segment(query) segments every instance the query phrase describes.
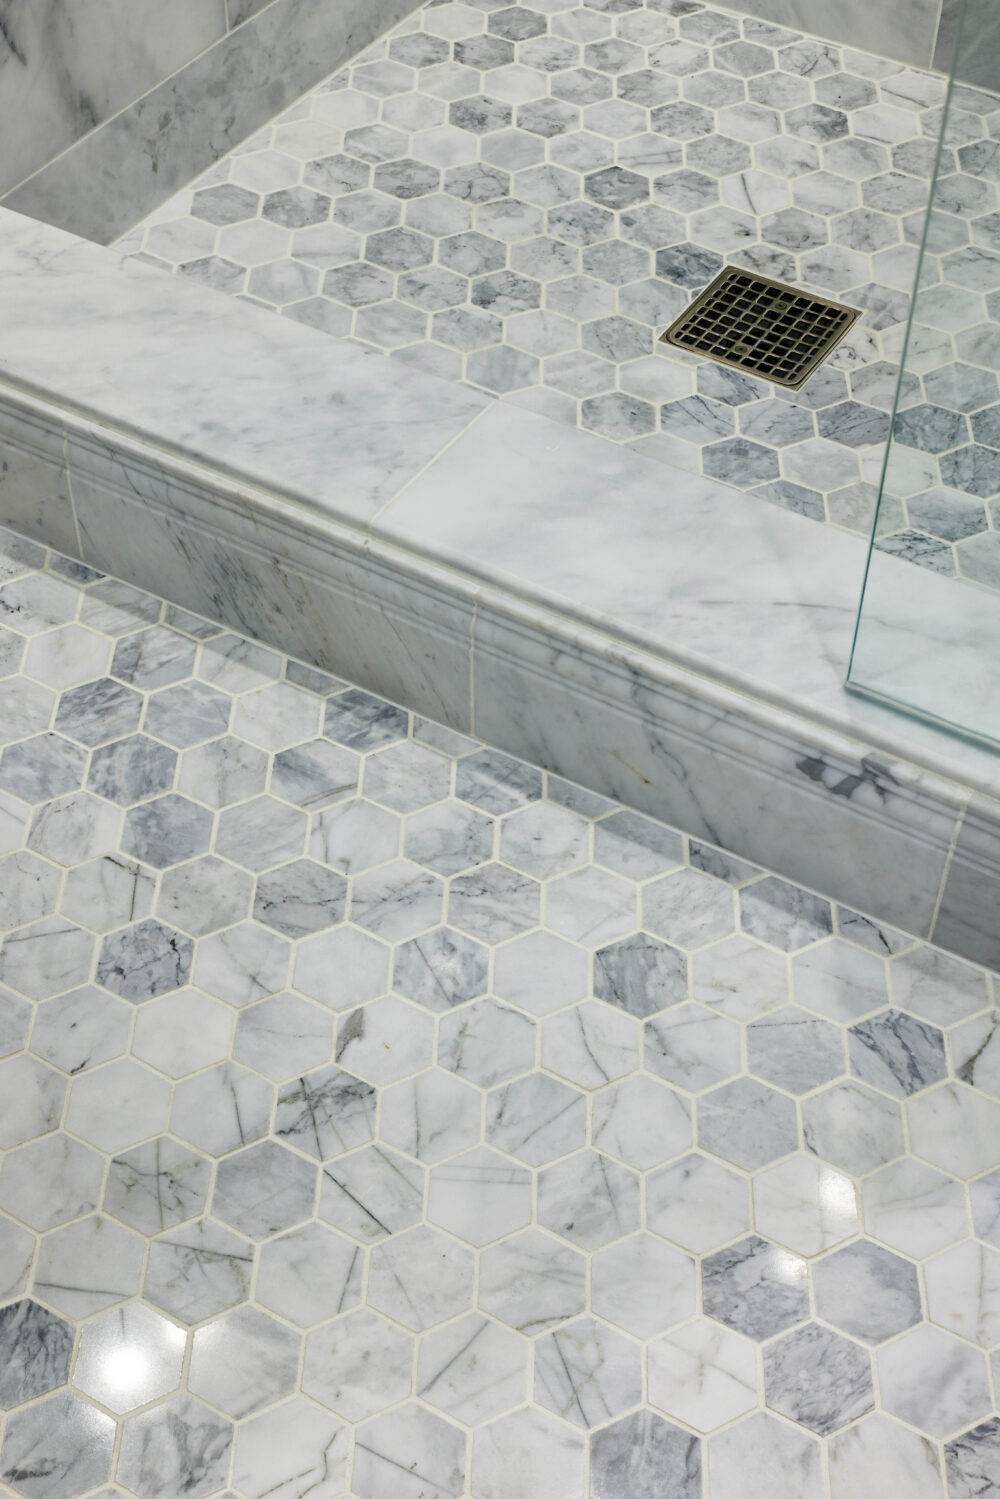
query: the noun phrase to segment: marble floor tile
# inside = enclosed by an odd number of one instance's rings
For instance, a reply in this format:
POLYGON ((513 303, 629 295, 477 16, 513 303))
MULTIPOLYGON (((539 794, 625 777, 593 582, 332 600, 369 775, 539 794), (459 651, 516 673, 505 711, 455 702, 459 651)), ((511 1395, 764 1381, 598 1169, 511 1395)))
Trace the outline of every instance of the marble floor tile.
MULTIPOLYGON (((944 94, 944 78, 829 43, 818 45, 794 30, 700 5, 688 11, 653 0, 612 8, 518 0, 509 5, 459 7, 443 30, 439 4, 429 2, 174 196, 118 242, 128 255, 437 376, 592 432, 686 473, 703 473, 810 520, 865 533, 873 515, 883 445, 892 425, 900 480, 880 547, 919 566, 996 589, 996 459, 1000 387, 981 341, 996 319, 994 274, 977 241, 992 230, 994 96, 971 89, 952 102, 955 138, 946 142, 919 314, 935 349, 905 385, 895 424, 890 416, 944 94), (795 393, 655 341, 726 262, 856 306, 862 318, 823 368, 795 393)), ((172 670, 173 645, 151 619, 147 642, 129 648, 148 672, 172 670)), ((11 610, 59 618, 62 601, 11 580, 11 610)), ((69 637, 52 669, 69 673, 85 645, 69 637)))
MULTIPOLYGON (((21 1499, 306 1499, 831 1499, 974 1499, 1000 1490, 1000 1163, 994 1059, 996 978, 756 870, 343 684, 318 679, 262 647, 185 622, 190 651, 153 649, 174 615, 111 580, 66 582, 55 560, 0 538, 0 559, 36 611, 6 626, 26 644, 75 628, 104 645, 13 653, 7 680, 35 682, 32 663, 64 693, 123 666, 142 700, 147 784, 107 761, 105 744, 81 745, 80 777, 97 808, 114 808, 113 845, 94 849, 87 815, 66 842, 33 839, 30 816, 0 869, 3 1043, 0 1076, 0 1487, 21 1499), (152 698, 199 683, 223 705, 190 746, 191 697, 148 714, 152 698), (123 810, 157 806, 142 852, 125 855, 123 810), (86 935, 86 963, 43 954, 66 927, 86 935)), ((552 38, 585 47, 615 38, 616 17, 677 17, 668 9, 544 6, 552 38), (571 15, 592 37, 563 36, 571 15)), ((37 737, 30 693, 20 722, 6 723, 14 748, 37 737)), ((488 22, 524 7, 476 8, 482 39, 507 42, 488 22)), ((466 6, 434 6, 443 27, 466 6)))

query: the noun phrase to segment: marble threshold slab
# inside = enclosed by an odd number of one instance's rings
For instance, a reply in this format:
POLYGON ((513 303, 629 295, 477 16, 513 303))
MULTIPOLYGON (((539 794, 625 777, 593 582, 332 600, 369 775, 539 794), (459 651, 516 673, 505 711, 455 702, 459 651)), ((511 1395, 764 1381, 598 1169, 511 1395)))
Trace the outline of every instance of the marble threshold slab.
MULTIPOLYGON (((380 356, 155 271, 50 227, 0 209, 0 521, 594 788, 980 962, 1000 964, 1000 757, 846 693, 842 687, 865 551, 863 543, 704 479, 670 470, 591 435, 397 366, 380 356)), ((912 586, 914 569, 899 562, 899 587, 912 586)))

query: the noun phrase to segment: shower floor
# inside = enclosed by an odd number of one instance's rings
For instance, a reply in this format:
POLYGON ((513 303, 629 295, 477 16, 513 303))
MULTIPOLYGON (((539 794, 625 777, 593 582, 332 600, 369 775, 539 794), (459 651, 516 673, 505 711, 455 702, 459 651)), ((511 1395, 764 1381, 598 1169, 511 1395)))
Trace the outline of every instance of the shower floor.
MULTIPOLYGON (((119 243, 152 263, 612 440, 677 469, 704 474, 815 520, 865 533, 871 522, 941 118, 942 78, 687 0, 625 0, 580 6, 566 0, 448 2, 425 7, 179 193, 119 243), (827 364, 796 393, 665 348, 656 337, 727 262, 863 308, 863 318, 827 364)), ((996 98, 960 90, 957 136, 946 148, 946 212, 938 215, 928 273, 941 295, 927 299, 904 399, 916 412, 896 433, 910 460, 893 464, 899 495, 884 511, 882 548, 937 572, 1000 588, 1000 515, 986 503, 1000 491, 1000 390, 987 331, 1000 259, 988 251, 996 206, 996 98)))
POLYGON ((299 1499, 868 1499, 970 1499, 1000 1492, 1000 1029, 996 977, 701 843, 4 532, 0 542, 0 1051, 0 1405, 4 1410, 0 1487, 25 1499, 206 1496, 299 1499))

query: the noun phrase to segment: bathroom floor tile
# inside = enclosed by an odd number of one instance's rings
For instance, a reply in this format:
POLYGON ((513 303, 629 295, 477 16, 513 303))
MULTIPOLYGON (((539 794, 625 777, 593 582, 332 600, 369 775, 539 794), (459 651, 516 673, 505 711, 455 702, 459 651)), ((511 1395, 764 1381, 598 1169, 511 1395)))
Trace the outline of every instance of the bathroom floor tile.
MULTIPOLYGON (((810 519, 866 534, 873 514, 944 102, 944 78, 690 0, 440 2, 423 6, 155 211, 118 243, 132 256, 408 364, 594 432, 680 470, 703 473, 810 519), (832 357, 798 390, 785 389, 656 341, 726 263, 858 308, 862 316, 832 357)), ((999 588, 1000 388, 982 328, 997 318, 995 261, 985 249, 994 238, 996 96, 967 87, 954 97, 917 321, 895 434, 892 495, 882 508, 879 547, 918 566, 999 588)), ((133 648, 137 671, 175 671, 173 643, 152 630, 133 648)), ((50 674, 73 673, 88 644, 70 637, 51 648, 50 674)), ((291 696, 286 714, 269 719, 270 736, 290 733, 291 696)), ((559 842, 554 821, 536 857, 549 858, 559 842)), ((43 614, 59 601, 27 598, 24 607, 43 614)))
MULTIPOLYGON (((0 858, 0 962, 4 1047, 0 1070, 0 1489, 22 1499, 86 1496, 371 1499, 749 1499, 867 1499, 893 1485, 921 1499, 1000 1493, 1000 1156, 996 1076, 997 978, 893 930, 872 945, 872 925, 811 893, 376 698, 189 620, 191 645, 170 688, 133 679, 155 785, 109 773, 103 743, 80 745, 92 808, 73 835, 0 858), (190 747, 191 694, 208 675, 216 715, 190 747), (141 849, 121 804, 147 811, 141 849)), ((108 581, 59 582, 59 608, 9 627, 35 646, 80 628, 106 644, 85 657, 94 676, 152 656, 143 642, 173 611, 108 581)), ((59 565, 0 533, 0 562, 23 597, 45 600, 59 565)), ((11 747, 32 743, 81 684, 75 665, 39 719, 30 689, 4 725, 11 747)), ((470 25, 515 25, 520 12, 446 4, 429 11, 435 26, 470 25)), ((33 689, 64 649, 12 651, 5 683, 33 689)), ((604 21, 660 10, 586 8, 593 45, 612 38, 604 21)))

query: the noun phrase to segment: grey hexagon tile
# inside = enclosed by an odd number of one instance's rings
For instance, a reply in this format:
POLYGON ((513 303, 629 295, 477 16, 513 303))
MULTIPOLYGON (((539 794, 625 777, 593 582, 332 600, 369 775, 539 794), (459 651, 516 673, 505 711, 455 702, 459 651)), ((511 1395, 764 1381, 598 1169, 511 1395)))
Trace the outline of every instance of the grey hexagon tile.
POLYGON ((209 1326, 198 1329, 193 1336, 187 1382, 192 1394, 202 1397, 231 1417, 238 1418, 252 1414, 292 1391, 297 1380, 300 1339, 288 1328, 255 1307, 247 1306, 227 1312, 209 1326))
POLYGON ((567 1499, 581 1489, 584 1439, 541 1411, 531 1407, 501 1417, 496 1421, 477 1430, 473 1444, 472 1480, 474 1491, 485 1496, 494 1495, 503 1490, 511 1494, 511 1499, 524 1499, 538 1491, 539 1483, 547 1483, 554 1499, 567 1499), (518 1454, 516 1468, 511 1472, 508 1455, 514 1449, 518 1454))
POLYGON ((392 859, 398 850, 400 833, 399 819, 392 813, 367 801, 352 798, 320 812, 313 818, 308 841, 308 851, 311 857, 336 869, 346 875, 359 873, 392 859))
POLYGON ((373 1144, 324 1164, 320 1180, 319 1217, 360 1243, 372 1243, 410 1227, 420 1220, 423 1210, 425 1172, 420 1166, 382 1145, 373 1144))
POLYGON ((923 1257, 965 1236, 968 1230, 963 1189, 957 1181, 919 1161, 907 1158, 888 1166, 866 1181, 863 1187, 865 1225, 869 1233, 883 1243, 915 1257, 923 1257))
POLYGON ((591 1137, 595 1146, 629 1165, 643 1170, 680 1155, 690 1147, 692 1136, 690 1106, 679 1094, 648 1077, 636 1076, 617 1083, 596 1095, 592 1107, 591 1137))
POLYGON ((109 1478, 115 1435, 115 1424, 112 1418, 70 1393, 57 1393, 40 1404, 28 1406, 14 1413, 8 1420, 0 1461, 0 1475, 14 1486, 14 1491, 33 1499, 41 1499, 60 1493, 70 1496, 83 1493, 109 1478))
POLYGON ((850 1237, 859 1230, 859 1218, 855 1187, 850 1179, 806 1155, 796 1155, 759 1173, 753 1183, 755 1221, 761 1233, 801 1254, 814 1255, 850 1237))
POLYGON ((530 1070, 535 1059, 535 1027, 529 1018, 491 998, 477 1001, 443 1017, 438 1030, 437 1059, 440 1066, 481 1087, 489 1088, 530 1070))
POLYGON ((346 1420, 357 1421, 403 1399, 410 1392, 412 1351, 412 1337, 366 1308, 362 1308, 335 1322, 326 1325, 307 1336, 302 1381, 303 1391, 346 1420))
POLYGON ((132 1297, 138 1290, 142 1273, 144 1242, 138 1235, 107 1218, 94 1215, 57 1229, 43 1238, 34 1271, 33 1292, 40 1300, 68 1316, 82 1318, 132 1297))
POLYGON ((350 1448, 350 1431, 334 1416, 299 1397, 277 1408, 265 1411, 240 1425, 237 1435, 233 1473, 240 1492, 255 1499, 304 1482, 318 1494, 343 1488, 346 1479, 350 1448))
POLYGON ((262 1306, 301 1327, 307 1327, 351 1309, 360 1302, 363 1261, 360 1248, 320 1224, 308 1224, 270 1241, 260 1250, 255 1296, 262 1306))
POLYGON ((694 1093, 699 1093, 731 1077, 741 1069, 740 1028, 724 1016, 695 1003, 683 1003, 645 1022, 643 1051, 645 1067, 675 1086, 694 1093))
POLYGON ((745 1169, 756 1169, 794 1150, 799 1142, 795 1108, 791 1101, 774 1090, 752 1079, 741 1078, 712 1091, 700 1099, 698 1105, 698 1139, 704 1149, 745 1169))
POLYGON ((37 1055, 70 1075, 124 1053, 127 1048, 130 1022, 129 1006, 105 992, 90 986, 85 986, 40 1004, 36 1007, 30 1047, 37 1055))
POLYGON ((295 1145, 305 1153, 321 1160, 326 1160, 354 1146, 369 1143, 374 1133, 377 1096, 372 1085, 335 1066, 330 1066, 305 1073, 279 1089, 273 1131, 277 1138, 295 1145))
POLYGON ((474 1146, 480 1139, 482 1102, 480 1093, 447 1071, 435 1068, 398 1083, 383 1091, 380 1124, 380 1138, 388 1144, 414 1158, 432 1164, 474 1146))
POLYGON ((234 1062, 227 1062, 182 1080, 175 1085, 169 1125, 175 1135, 213 1156, 221 1156, 263 1137, 270 1127, 274 1089, 265 1079, 234 1062))
POLYGON ((294 971, 295 986, 303 993, 334 1010, 344 1010, 380 995, 389 987, 390 949, 380 941, 355 927, 345 926, 315 936, 303 942, 297 949, 294 971))
POLYGON ((988 1414, 990 1401, 985 1359, 981 1353, 939 1328, 921 1324, 878 1350, 876 1357, 882 1404, 885 1409, 933 1437, 946 1437, 988 1414))
POLYGON ((396 950, 393 968, 393 985, 396 990, 432 1011, 444 1011, 484 992, 488 979, 488 953, 481 944, 457 931, 442 926, 402 944, 396 950))
POLYGON ((104 1161, 96 1151, 59 1130, 10 1151, 0 1171, 0 1206, 40 1233, 93 1211, 99 1206, 104 1170, 104 1161))
POLYGON ((756 1361, 752 1343, 719 1324, 700 1317, 651 1343, 647 1352, 650 1402, 670 1417, 680 1420, 702 1432, 708 1432, 757 1407, 758 1399, 756 1361))
POLYGON ((535 1229, 527 1229, 500 1244, 488 1246, 481 1252, 478 1303, 482 1309, 503 1323, 529 1336, 545 1332, 583 1311, 585 1304, 585 1260, 578 1251, 535 1229))
POLYGON ((262 751, 234 737, 225 736, 184 751, 180 762, 179 789, 214 808, 220 808, 249 798, 263 791, 266 782, 267 758, 262 751))
POLYGON ((646 1222, 652 1230, 688 1250, 701 1253, 734 1239, 750 1228, 750 1201, 747 1181, 733 1171, 704 1156, 691 1154, 647 1176, 646 1222))
POLYGON ((541 1015, 586 996, 589 989, 589 965, 587 953, 549 932, 537 931, 498 947, 494 956, 494 993, 533 1014, 541 1015))
POLYGON ((82 1332, 73 1371, 73 1386, 119 1416, 177 1390, 179 1386, 187 1334, 166 1318, 137 1302, 109 1311, 88 1322, 82 1332))
POLYGON ((449 1416, 466 1424, 477 1425, 523 1403, 527 1381, 528 1355, 527 1343, 519 1335, 476 1313, 471 1313, 455 1322, 429 1332, 421 1340, 415 1387, 420 1398, 449 1416))
POLYGON ((779 1499, 821 1499, 824 1485, 819 1444, 805 1429, 798 1429, 768 1412, 760 1412, 751 1415, 725 1431, 713 1435, 709 1443, 709 1470, 712 1484, 721 1499, 763 1499, 767 1495, 779 1499))
POLYGON ((262 1239, 306 1220, 312 1213, 315 1191, 316 1167, 276 1142, 265 1140, 246 1147, 219 1163, 211 1203, 212 1214, 221 1221, 253 1239, 262 1239))
POLYGON ((72 1081, 66 1113, 66 1127, 77 1136, 107 1152, 119 1151, 158 1134, 165 1128, 169 1111, 170 1087, 166 1080, 129 1058, 112 1061, 101 1067, 90 1069, 72 1081))
POLYGON ((145 1299, 187 1325, 200 1323, 248 1299, 254 1266, 254 1247, 244 1238, 210 1219, 201 1219, 158 1236, 150 1245, 143 1287, 145 1299))
POLYGON ((3 1374, 0 1378, 0 1406, 7 1411, 67 1384, 74 1339, 73 1329, 62 1319, 30 1298, 10 1303, 0 1310, 0 1348, 3 1354, 3 1374))
POLYGON ((807 1323, 771 1341, 763 1351, 765 1397, 768 1406, 820 1435, 828 1435, 870 1411, 875 1406, 869 1355, 852 1342, 818 1323, 807 1323))
POLYGON ((543 1067, 578 1086, 589 1089, 596 1088, 635 1071, 639 1058, 640 1036, 639 1027, 633 1019, 597 1002, 591 1001, 570 1008, 544 1020, 541 1027, 541 1054, 543 1067))
POLYGON ((594 989, 596 996, 638 1018, 644 1018, 687 997, 687 961, 683 953, 660 939, 644 933, 638 933, 596 950, 594 962, 594 989))
POLYGON ((880 1414, 873 1414, 849 1429, 832 1437, 828 1445, 832 1493, 839 1499, 849 1493, 851 1486, 873 1485, 880 1487, 887 1483, 903 1482, 916 1499, 936 1499, 941 1491, 941 1469, 937 1449, 926 1439, 880 1414))
POLYGON ((384 1313, 415 1332, 423 1331, 471 1309, 473 1290, 473 1257, 471 1252, 435 1228, 419 1226, 376 1246, 371 1252, 366 1297, 369 1306, 384 1313))
POLYGON ((211 1167, 209 1160, 182 1146, 168 1136, 163 1136, 113 1158, 110 1163, 104 1198, 104 1209, 111 1216, 142 1233, 149 1236, 199 1216, 204 1209, 210 1187, 211 1167))
POLYGON ((705 1314, 754 1339, 762 1340, 804 1321, 808 1315, 807 1267, 802 1259, 757 1236, 751 1236, 709 1256, 703 1262, 703 1302, 705 1314))
POLYGON ((803 1137, 806 1147, 821 1158, 855 1175, 864 1175, 904 1153, 904 1140, 898 1106, 866 1086, 850 1082, 834 1084, 802 1102, 803 1137))
POLYGON ((688 1319, 696 1307, 696 1272, 693 1260, 650 1233, 637 1233, 597 1252, 592 1262, 591 1301, 593 1310, 606 1320, 639 1338, 649 1338, 688 1319), (657 1297, 650 1297, 648 1287, 656 1284, 657 1297))

